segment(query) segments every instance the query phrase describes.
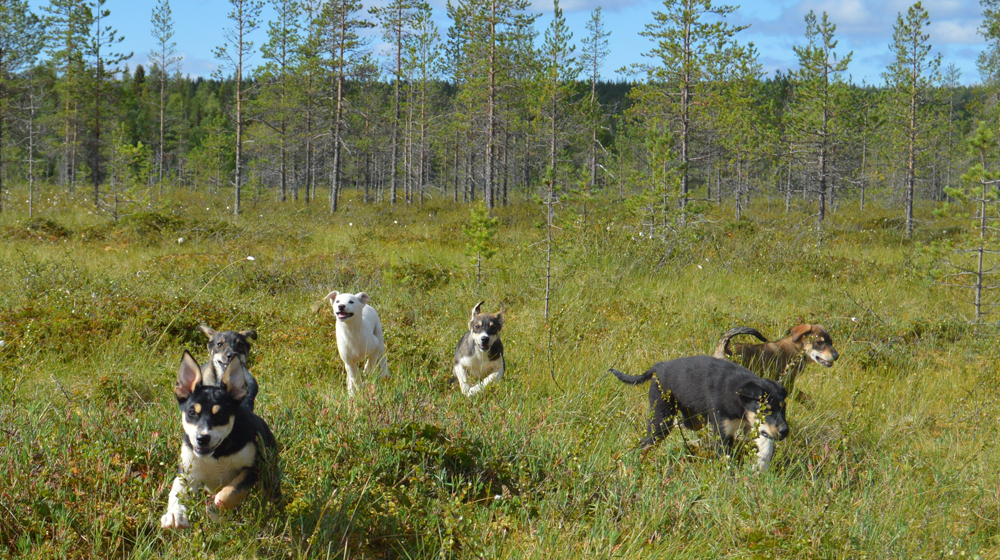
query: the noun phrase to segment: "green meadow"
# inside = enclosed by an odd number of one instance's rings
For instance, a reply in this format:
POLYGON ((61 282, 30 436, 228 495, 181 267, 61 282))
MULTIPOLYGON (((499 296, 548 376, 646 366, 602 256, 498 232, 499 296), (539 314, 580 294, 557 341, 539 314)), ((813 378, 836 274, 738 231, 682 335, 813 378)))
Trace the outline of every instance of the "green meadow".
POLYGON ((930 205, 918 207, 915 239, 905 239, 900 211, 843 199, 818 236, 808 208, 760 198, 736 221, 730 207, 713 207, 653 240, 625 205, 612 198, 559 205, 550 319, 544 318, 544 209, 529 201, 498 209, 497 254, 485 262, 481 284, 465 250, 469 208, 435 200, 421 206, 366 205, 350 190, 333 217, 323 206, 246 200, 241 218, 230 218, 224 198, 177 191, 148 211, 124 216, 116 223, 92 210, 85 192, 69 195, 55 189, 41 193, 32 219, 15 194, 0 219, 0 556, 32 558, 743 558, 1000 558, 1000 388, 995 317, 972 325, 971 292, 942 286, 932 278, 935 244, 959 238, 970 222, 933 216, 930 205), (607 374, 609 366, 637 374, 656 361, 712 351, 719 336, 734 325, 753 326, 774 339, 799 322, 820 322, 830 330, 841 359, 829 370, 811 364, 796 384, 812 401, 789 403, 790 438, 778 444, 771 471, 757 474, 747 446, 732 460, 715 459, 708 434, 677 430, 642 460, 634 450, 648 419, 647 386, 628 387, 607 374), (203 510, 207 492, 193 498, 191 529, 173 534, 158 527, 177 465, 181 428, 172 388, 183 349, 206 360, 201 322, 218 329, 258 329, 249 364, 261 387, 256 408, 279 440, 285 500, 280 508, 254 494, 225 526, 211 523, 203 510), (369 293, 385 327, 391 381, 366 376, 363 395, 349 400, 329 305, 314 313, 310 306, 333 290, 369 293), (449 382, 452 354, 474 304, 482 299, 490 312, 504 302, 507 371, 502 381, 471 401, 449 382))

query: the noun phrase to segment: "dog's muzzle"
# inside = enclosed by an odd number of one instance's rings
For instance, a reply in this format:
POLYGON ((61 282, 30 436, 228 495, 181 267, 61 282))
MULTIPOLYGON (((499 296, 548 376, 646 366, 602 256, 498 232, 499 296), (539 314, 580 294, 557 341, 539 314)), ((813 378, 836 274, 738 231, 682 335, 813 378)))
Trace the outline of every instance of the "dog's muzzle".
POLYGON ((832 367, 835 363, 831 360, 824 359, 819 356, 812 356, 813 360, 817 363, 824 367, 828 368, 832 367))
POLYGON ((338 320, 345 320, 350 318, 354 316, 354 314, 340 311, 339 310, 336 314, 338 320))
POLYGON ((483 351, 487 351, 492 346, 492 342, 490 338, 485 338, 487 339, 481 339, 478 343, 478 347, 483 351))
POLYGON ((763 429, 759 430, 759 434, 764 437, 776 441, 781 441, 788 437, 790 429, 786 423, 785 425, 776 429, 776 434, 770 433, 770 431, 763 429))
POLYGON ((214 451, 214 447, 209 446, 211 440, 211 436, 198 436, 194 442, 193 449, 196 455, 200 457, 211 455, 214 451))

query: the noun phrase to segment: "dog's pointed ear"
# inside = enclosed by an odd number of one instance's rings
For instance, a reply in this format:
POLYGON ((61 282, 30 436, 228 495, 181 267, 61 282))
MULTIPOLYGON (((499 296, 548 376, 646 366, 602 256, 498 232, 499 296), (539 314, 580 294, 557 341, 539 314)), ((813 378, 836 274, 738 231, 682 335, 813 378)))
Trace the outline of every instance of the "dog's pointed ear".
POLYGON ((355 295, 359 298, 358 299, 365 305, 368 305, 370 300, 370 296, 365 292, 361 292, 355 295))
POLYGON ((759 406, 759 402, 764 393, 763 389, 759 386, 753 383, 746 383, 737 390, 736 393, 739 397, 742 405, 745 410, 756 411, 759 406))
POLYGON ((802 338, 804 336, 812 330, 813 326, 809 324, 802 324, 795 327, 789 332, 793 342, 799 342, 802 338))
POLYGON ((198 327, 198 330, 202 332, 210 339, 214 337, 218 333, 214 329, 204 324, 203 324, 198 327))
POLYGON ((232 360, 228 365, 222 377, 221 382, 225 387, 228 394, 235 400, 242 400, 246 395, 246 377, 244 373, 245 369, 240 360, 232 360))
POLYGON ((257 340, 258 336, 256 330, 250 329, 251 330, 239 331, 239 334, 245 338, 255 340, 257 340))
POLYGON ((481 306, 486 302, 484 301, 480 301, 473 307, 471 313, 470 318, 470 322, 474 320, 476 316, 481 313, 480 312, 481 306))
POLYGON ((176 396, 179 401, 183 401, 190 397, 194 393, 196 387, 202 380, 201 367, 186 349, 179 367, 177 381, 174 390, 176 396))
POLYGON ((339 292, 337 291, 332 291, 324 297, 323 300, 324 301, 328 300, 332 302, 339 294, 339 292))
POLYGON ((496 315, 501 324, 502 323, 503 323, 505 307, 503 302, 501 300, 501 306, 500 310, 496 315))

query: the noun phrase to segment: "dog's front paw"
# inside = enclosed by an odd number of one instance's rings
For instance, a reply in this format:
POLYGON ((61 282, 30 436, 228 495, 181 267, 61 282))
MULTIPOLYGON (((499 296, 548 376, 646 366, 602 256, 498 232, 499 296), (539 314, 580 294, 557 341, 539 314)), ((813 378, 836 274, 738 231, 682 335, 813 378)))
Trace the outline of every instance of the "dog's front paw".
POLYGON ((168 512, 161 517, 161 528, 166 529, 184 529, 189 527, 190 525, 188 520, 183 512, 168 512))

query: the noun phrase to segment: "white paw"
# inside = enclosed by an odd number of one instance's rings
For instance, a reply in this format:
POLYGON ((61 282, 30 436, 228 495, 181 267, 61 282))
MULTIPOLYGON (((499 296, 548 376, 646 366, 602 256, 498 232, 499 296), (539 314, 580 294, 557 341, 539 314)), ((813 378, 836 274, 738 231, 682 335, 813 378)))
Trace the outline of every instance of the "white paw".
POLYGON ((161 517, 161 528, 166 529, 181 529, 188 528, 190 525, 187 518, 183 512, 168 512, 161 517))

